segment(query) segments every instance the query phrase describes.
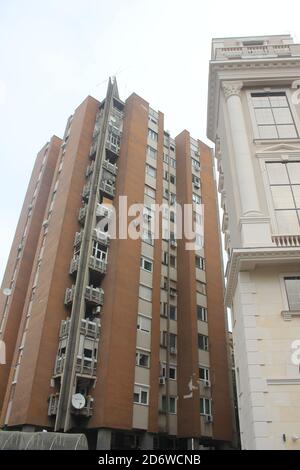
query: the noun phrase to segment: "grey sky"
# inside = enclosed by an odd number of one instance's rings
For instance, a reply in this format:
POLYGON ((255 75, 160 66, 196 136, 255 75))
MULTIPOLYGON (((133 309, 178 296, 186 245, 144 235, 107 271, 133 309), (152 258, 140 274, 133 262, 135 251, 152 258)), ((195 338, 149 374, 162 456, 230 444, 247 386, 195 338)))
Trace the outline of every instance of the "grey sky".
POLYGON ((151 106, 165 113, 166 127, 174 135, 186 127, 196 137, 206 141, 206 105, 208 64, 212 37, 289 33, 298 41, 300 0, 291 0, 286 4, 279 4, 273 1, 253 0, 249 2, 234 1, 160 0, 0 0, 0 156, 1 160, 0 185, 0 279, 3 273, 36 153, 53 133, 62 136, 67 118, 78 104, 89 94, 102 99, 106 89, 106 80, 109 75, 116 75, 121 96, 123 100, 134 91, 150 102, 151 106))

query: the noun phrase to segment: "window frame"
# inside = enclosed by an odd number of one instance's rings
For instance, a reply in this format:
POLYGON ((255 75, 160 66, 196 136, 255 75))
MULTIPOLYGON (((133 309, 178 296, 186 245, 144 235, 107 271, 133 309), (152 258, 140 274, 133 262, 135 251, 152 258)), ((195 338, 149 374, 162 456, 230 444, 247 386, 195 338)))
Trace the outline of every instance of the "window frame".
POLYGON ((151 321, 152 319, 146 315, 141 313, 138 313, 137 318, 137 330, 142 332, 143 333, 150 334, 151 332, 151 321), (146 330, 143 326, 142 328, 143 321, 145 321, 146 320, 148 324, 149 322, 149 329, 147 328, 146 330))
POLYGON ((144 406, 148 406, 149 404, 149 386, 145 384, 141 384, 135 383, 134 384, 133 403, 136 404, 144 406), (147 393, 147 401, 146 403, 142 403, 141 400, 142 391, 147 393), (139 400, 138 402, 134 400, 134 395, 135 395, 138 394, 139 396, 139 400), (140 391, 136 392, 136 390, 137 389, 140 391))
MULTIPOLYGON (((280 285, 282 297, 283 305, 283 311, 291 312, 296 311, 294 310, 290 310, 288 295, 286 290, 285 279, 285 278, 292 277, 300 277, 300 271, 296 271, 294 272, 290 272, 280 273, 279 278, 280 285)), ((300 310, 296 310, 298 312, 300 310)))

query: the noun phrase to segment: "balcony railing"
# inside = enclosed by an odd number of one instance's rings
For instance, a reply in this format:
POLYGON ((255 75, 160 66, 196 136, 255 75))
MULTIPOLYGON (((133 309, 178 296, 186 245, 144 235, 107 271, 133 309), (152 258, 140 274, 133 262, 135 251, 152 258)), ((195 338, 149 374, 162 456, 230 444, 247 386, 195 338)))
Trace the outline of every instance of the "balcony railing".
MULTIPOLYGON (((86 319, 81 319, 80 328, 80 332, 83 334, 88 337, 95 338, 95 339, 99 337, 100 335, 100 328, 101 324, 99 319, 95 319, 95 321, 91 321, 86 319)), ((69 335, 70 325, 70 318, 69 318, 65 320, 62 320, 61 324, 59 337, 61 338, 66 337, 69 335)))
POLYGON ((95 157, 97 149, 97 141, 93 141, 92 145, 90 149, 90 158, 95 159, 95 157))
POLYGON ((92 238, 97 241, 106 246, 109 245, 110 238, 108 233, 106 232, 104 232, 95 228, 94 227, 92 234, 92 238))
POLYGON ((96 374, 97 362, 97 361, 98 360, 84 357, 78 357, 77 356, 75 369, 77 374, 93 376, 96 374))
POLYGON ((56 394, 51 394, 49 397, 48 412, 48 416, 53 416, 57 414, 57 410, 59 398, 59 394, 58 393, 56 394))
POLYGON ((100 190, 109 195, 114 197, 115 195, 115 186, 109 183, 105 180, 102 180, 100 184, 100 190))
POLYGON ((102 288, 96 288, 89 286, 86 287, 85 295, 85 299, 91 303, 92 303, 98 306, 103 305, 104 299, 104 292, 102 288))
POLYGON ((266 57, 286 57, 295 56, 299 55, 300 51, 300 44, 287 44, 285 45, 271 45, 241 46, 218 48, 215 49, 215 55, 214 60, 220 60, 241 59, 245 58, 266 57))
POLYGON ((54 370, 54 376, 62 374, 63 372, 65 360, 65 356, 57 356, 56 359, 54 370))
POLYGON ((78 255, 76 258, 72 258, 70 265, 69 273, 72 274, 74 274, 78 269, 79 259, 78 255))
POLYGON ((82 238, 82 232, 76 232, 75 234, 74 243, 74 247, 75 247, 81 244, 82 238))
POLYGON ((300 235, 275 235, 277 236, 272 236, 272 242, 278 247, 300 247, 300 235))
POLYGON ((91 190, 91 185, 92 184, 88 183, 84 186, 82 193, 82 197, 85 201, 86 200, 89 198, 91 190))
POLYGON ((81 207, 79 211, 78 219, 81 224, 84 224, 85 219, 87 210, 87 206, 83 206, 85 207, 81 207))
POLYGON ((93 256, 90 256, 89 259, 89 267, 94 270, 101 273, 101 274, 105 274, 106 272, 107 266, 107 262, 99 259, 93 256))
POLYGON ((108 171, 114 175, 118 174, 117 173, 118 168, 117 165, 111 163, 107 160, 104 160, 103 163, 103 168, 104 168, 108 171))
POLYGON ((112 211, 106 207, 100 204, 97 204, 96 211, 96 217, 107 217, 107 218, 111 216, 111 213, 112 211))
MULTIPOLYGON (((102 288, 95 288, 91 286, 86 286, 85 293, 85 299, 89 302, 95 305, 99 306, 103 305, 104 299, 104 292, 102 288)), ((70 305, 73 301, 74 294, 75 290, 75 286, 74 285, 70 288, 66 288, 65 299, 65 305, 70 305)))
POLYGON ((87 177, 92 173, 93 173, 94 168, 95 164, 95 163, 93 160, 90 165, 89 164, 86 170, 86 177, 87 177))

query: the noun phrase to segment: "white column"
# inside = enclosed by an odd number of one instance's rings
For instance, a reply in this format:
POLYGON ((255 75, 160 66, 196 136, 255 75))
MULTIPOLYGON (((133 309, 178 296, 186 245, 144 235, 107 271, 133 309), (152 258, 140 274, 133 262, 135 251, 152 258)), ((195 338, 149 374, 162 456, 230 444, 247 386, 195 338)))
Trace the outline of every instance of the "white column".
POLYGON ((234 157, 238 181, 242 212, 242 216, 257 216, 261 214, 258 198, 254 172, 252 163, 252 159, 248 139, 241 100, 240 93, 243 83, 236 81, 222 82, 223 91, 226 99, 231 131, 232 141, 234 152, 234 157))

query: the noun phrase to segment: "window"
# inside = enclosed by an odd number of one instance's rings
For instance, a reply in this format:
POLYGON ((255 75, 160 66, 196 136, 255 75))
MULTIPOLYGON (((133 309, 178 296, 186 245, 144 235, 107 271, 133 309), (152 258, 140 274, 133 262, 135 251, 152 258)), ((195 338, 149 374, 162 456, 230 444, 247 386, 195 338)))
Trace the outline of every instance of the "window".
POLYGON ((140 285, 139 288, 139 297, 143 299, 151 302, 152 300, 152 289, 146 286, 142 285, 140 285))
POLYGON ((292 162, 270 162, 266 163, 267 172, 270 186, 278 229, 279 233, 283 235, 294 234, 298 234, 300 226, 300 161, 296 161, 292 162))
POLYGON ((176 365, 172 365, 170 364, 168 369, 169 371, 168 375, 167 372, 167 367, 166 363, 162 363, 164 364, 161 364, 161 376, 164 377, 168 378, 172 380, 176 380, 177 378, 177 369, 176 365))
POLYGON ((153 263, 150 259, 142 257, 141 256, 140 264, 141 268, 149 272, 152 272, 153 264, 153 263))
POLYGON ((211 399, 202 397, 200 397, 200 414, 203 415, 210 415, 212 414, 211 409, 211 399))
POLYGON ((170 210, 170 220, 171 222, 175 222, 175 212, 172 210, 170 210))
POLYGON ((206 295, 206 284, 200 281, 196 281, 196 289, 198 293, 200 293, 204 295, 206 295))
POLYGON ((169 199, 169 190, 166 188, 164 188, 164 190, 163 197, 167 199, 169 199))
POLYGON ((176 268, 176 257, 174 255, 170 255, 170 266, 176 268))
POLYGON ((170 157, 169 159, 169 163, 171 167, 176 168, 176 161, 175 159, 170 157))
POLYGON ((135 385, 134 388, 134 394, 133 399, 134 403, 139 404, 148 405, 148 392, 149 392, 147 387, 135 385))
POLYGON ((155 149, 150 146, 148 146, 147 149, 147 155, 151 158, 155 160, 156 160, 157 156, 157 152, 156 149, 155 149))
POLYGON ((164 177, 163 177, 165 181, 169 181, 169 175, 168 171, 165 170, 164 173, 164 177))
POLYGON ((143 229, 142 238, 142 240, 146 243, 150 245, 153 245, 153 235, 151 231, 147 229, 143 229))
POLYGON ((200 256, 196 256, 195 259, 196 268, 203 270, 205 270, 205 262, 204 258, 200 256))
POLYGON ((177 311, 176 307, 177 306, 171 305, 170 304, 169 314, 169 318, 172 320, 176 320, 177 315, 176 312, 177 314, 176 309, 177 311))
POLYGON ((197 170, 201 169, 200 168, 200 164, 199 161, 193 158, 191 158, 192 163, 192 167, 197 170))
POLYGON ((289 306, 289 310, 294 311, 300 311, 300 277, 296 276, 298 277, 285 277, 284 280, 287 297, 289 306))
POLYGON ((197 318, 200 322, 201 321, 207 322, 207 308, 206 308, 202 306, 197 305, 197 318))
POLYGON ((167 252, 163 252, 163 257, 162 262, 164 265, 168 265, 168 254, 167 252))
POLYGON ((264 92, 262 93, 251 93, 252 105, 253 105, 255 118, 258 130, 259 138, 264 139, 292 138, 296 138, 298 137, 296 129, 285 92, 264 92))
POLYGON ((161 302, 161 315, 165 317, 169 316, 168 315, 168 304, 164 302, 161 302))
POLYGON ((170 348, 172 348, 176 350, 177 344, 177 335, 172 333, 169 333, 169 344, 170 348))
POLYGON ((149 128, 148 131, 148 137, 153 140, 156 141, 158 140, 158 134, 156 132, 149 128))
POLYGON ((199 379, 202 381, 209 381, 209 369, 206 367, 200 366, 199 369, 199 379))
POLYGON ((137 323, 137 329, 143 332, 148 333, 151 331, 151 320, 150 318, 140 314, 138 314, 137 323))
POLYGON ((149 368, 150 359, 150 355, 147 353, 143 351, 137 351, 136 354, 136 365, 139 366, 149 368))
POLYGON ((193 174, 192 175, 192 181, 195 186, 200 189, 200 178, 193 174))
POLYGON ((170 183, 175 184, 176 184, 176 177, 174 175, 170 174, 170 183))
POLYGON ((169 162, 169 158, 167 154, 163 154, 163 160, 166 164, 167 163, 169 162))
POLYGON ((107 252, 103 251, 103 245, 102 245, 98 242, 94 240, 93 239, 92 250, 92 256, 102 261, 106 261, 107 256, 107 252))
POLYGON ((146 165, 146 174, 154 178, 156 178, 156 169, 153 167, 147 164, 146 165))
POLYGON ((169 396, 169 404, 167 401, 167 398, 164 394, 162 397, 162 411, 167 412, 172 414, 176 414, 176 397, 172 396, 169 396), (166 404, 168 403, 168 405, 166 404))
POLYGON ((208 351, 209 347, 208 338, 208 336, 202 334, 198 334, 198 348, 202 350, 208 351))
POLYGON ((192 195, 192 199, 194 203, 199 204, 201 204, 201 199, 200 195, 193 193, 192 195))
POLYGON ((169 336, 167 331, 163 331, 162 334, 161 342, 161 346, 170 348, 171 352, 176 352, 177 342, 177 335, 172 333, 169 333, 169 336))
POLYGON ((145 194, 154 199, 155 199, 156 195, 156 190, 151 187, 147 185, 145 185, 145 194))

